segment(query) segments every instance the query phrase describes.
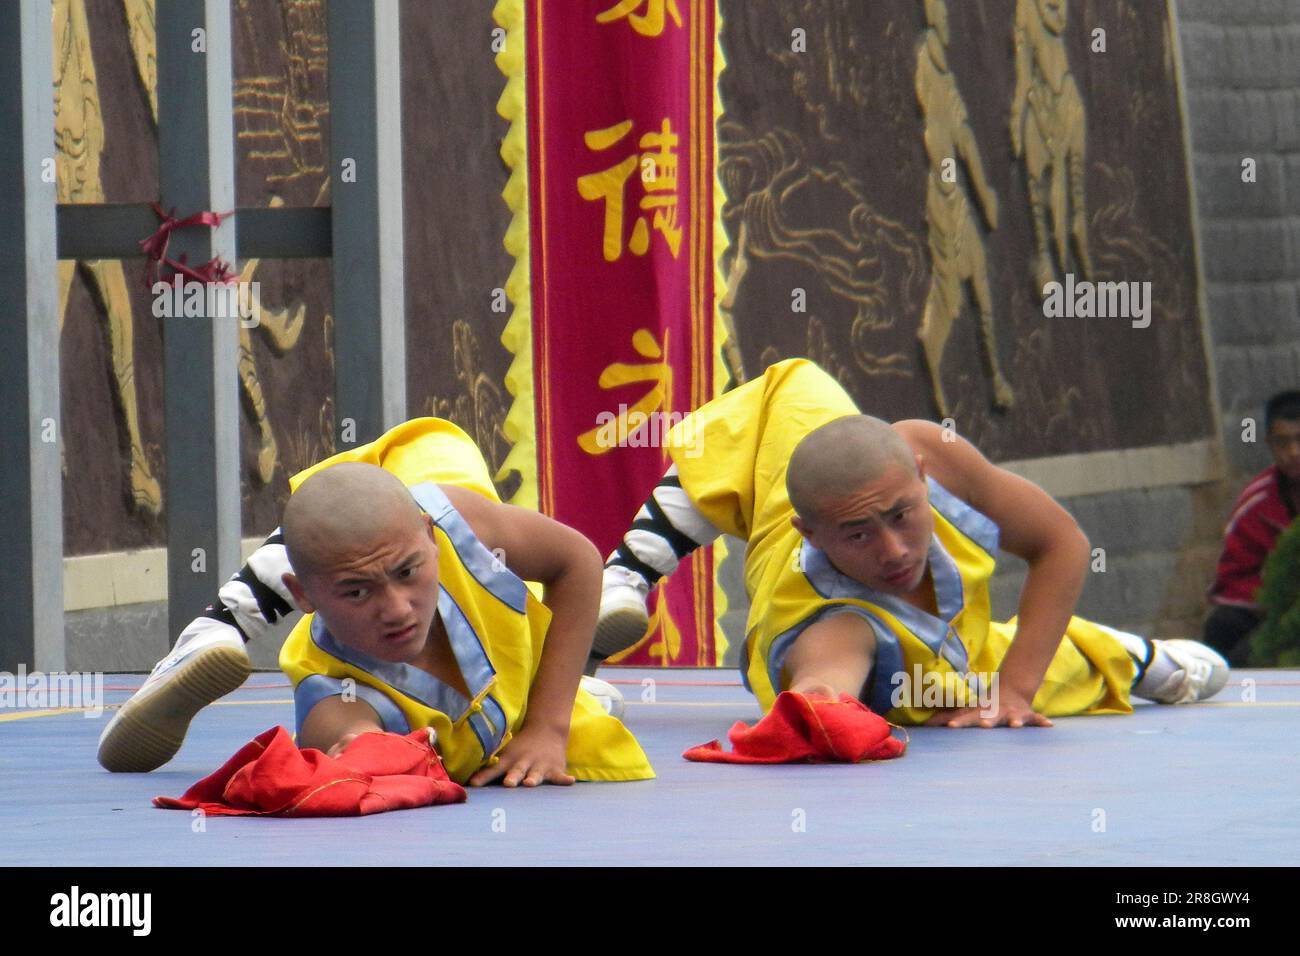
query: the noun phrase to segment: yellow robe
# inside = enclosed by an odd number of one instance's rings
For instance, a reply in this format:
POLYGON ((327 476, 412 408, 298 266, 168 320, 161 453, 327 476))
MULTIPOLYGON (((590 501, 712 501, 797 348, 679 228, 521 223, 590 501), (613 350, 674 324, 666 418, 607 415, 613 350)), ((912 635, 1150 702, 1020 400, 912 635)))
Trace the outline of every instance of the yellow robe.
MULTIPOLYGON (((354 680, 356 696, 375 707, 387 730, 403 733, 423 727, 435 728, 438 748, 450 776, 461 783, 480 768, 496 763, 496 756, 524 722, 530 690, 543 650, 551 613, 507 567, 485 548, 436 483, 454 484, 498 500, 484 462, 472 440, 453 423, 425 417, 406 422, 370 444, 336 455, 289 479, 293 490, 316 471, 342 461, 365 461, 382 467, 401 478, 424 510, 433 517, 439 557, 439 612, 471 700, 421 668, 374 659, 338 642, 314 613, 298 623, 281 650, 280 665, 294 684, 298 726, 317 701, 345 692, 344 678, 354 680)), ((629 780, 653 778, 654 772, 635 738, 620 721, 606 714, 594 697, 579 689, 574 705, 567 752, 568 773, 582 780, 629 780)))
MULTIPOLYGON (((971 688, 965 675, 995 673, 1015 632, 1015 622, 991 622, 988 586, 997 549, 998 530, 991 520, 929 480, 930 504, 936 524, 928 556, 939 616, 930 615, 895 597, 871 590, 837 571, 822 552, 808 544, 790 522, 794 513, 785 488, 786 467, 797 443, 815 427, 860 411, 836 381, 807 359, 792 359, 770 366, 763 375, 699 409, 670 434, 670 452, 688 498, 718 529, 746 540, 745 583, 751 601, 742 674, 766 713, 779 693, 783 660, 801 631, 826 614, 857 613, 871 623, 877 640, 877 653, 863 701, 896 723, 920 724, 934 713, 934 707, 897 705, 921 703, 923 687, 940 681, 959 696, 971 688)), ((1103 627, 1074 617, 1033 702, 1037 710, 1050 716, 1131 712, 1129 692, 1136 668, 1120 642, 1103 627)))

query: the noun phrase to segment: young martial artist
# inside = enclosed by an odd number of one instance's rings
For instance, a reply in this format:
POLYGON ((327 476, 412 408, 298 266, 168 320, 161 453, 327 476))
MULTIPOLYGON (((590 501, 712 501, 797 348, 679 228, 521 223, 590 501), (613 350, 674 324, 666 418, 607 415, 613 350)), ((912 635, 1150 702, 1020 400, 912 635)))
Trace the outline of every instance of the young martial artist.
POLYGON ((293 682, 300 745, 337 754, 360 733, 434 728, 439 752, 452 779, 476 785, 499 780, 507 786, 650 778, 654 773, 634 737, 594 696, 578 687, 597 612, 601 574, 599 554, 581 534, 540 514, 499 503, 479 451, 467 435, 449 422, 427 418, 407 422, 370 444, 335 456, 293 477, 282 526, 221 591, 220 600, 187 628, 175 648, 107 727, 100 741, 99 762, 112 771, 150 771, 173 757, 195 712, 241 684, 251 668, 242 643, 250 631, 263 636, 296 607, 305 612, 281 649, 280 664, 293 682), (543 605, 523 581, 539 581, 545 588, 543 605))
POLYGON ((695 411, 669 434, 671 466, 608 561, 592 662, 632 645, 645 632, 647 592, 689 552, 724 532, 746 539, 745 584, 751 601, 742 674, 766 713, 781 690, 856 697, 897 724, 943 723, 949 726, 1048 725, 1051 715, 1131 713, 1130 695, 1173 704, 1205 699, 1225 686, 1228 664, 1205 645, 1185 640, 1148 640, 1072 616, 1090 561, 1089 543, 1070 515, 1039 487, 989 463, 971 443, 929 421, 904 421, 891 425, 861 414, 839 384, 810 361, 795 359, 772 365, 763 375, 695 411), (1017 618, 1003 624, 990 619, 988 583, 999 546, 1029 562, 1017 618))

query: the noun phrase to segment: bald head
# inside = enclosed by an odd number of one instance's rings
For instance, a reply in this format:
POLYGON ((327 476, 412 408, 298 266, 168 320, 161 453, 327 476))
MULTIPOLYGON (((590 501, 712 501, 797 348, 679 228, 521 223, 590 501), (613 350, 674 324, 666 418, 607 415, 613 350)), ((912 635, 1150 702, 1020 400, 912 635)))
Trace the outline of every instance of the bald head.
POLYGON ((328 570, 339 554, 351 546, 373 541, 390 533, 408 533, 421 519, 421 510, 403 483, 394 475, 374 465, 357 462, 344 462, 324 469, 309 477, 290 497, 283 514, 282 527, 290 563, 298 576, 328 570))
POLYGON ((899 466, 909 476, 917 476, 914 452, 902 437, 885 421, 866 415, 855 415, 836 419, 812 431, 798 444, 788 464, 786 483, 789 496, 795 511, 804 522, 815 522, 826 503, 859 490, 865 484, 881 477, 890 466, 899 466))

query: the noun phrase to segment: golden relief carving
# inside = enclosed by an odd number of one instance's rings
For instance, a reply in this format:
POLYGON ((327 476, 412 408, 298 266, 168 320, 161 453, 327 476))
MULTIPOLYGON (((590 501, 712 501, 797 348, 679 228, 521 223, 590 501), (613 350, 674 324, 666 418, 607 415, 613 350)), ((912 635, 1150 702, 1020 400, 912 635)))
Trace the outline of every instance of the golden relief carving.
POLYGON ((958 169, 962 166, 990 231, 998 227, 998 199, 987 183, 977 143, 967 120, 967 111, 948 62, 949 24, 944 0, 924 0, 928 27, 917 50, 915 88, 924 119, 924 139, 929 162, 926 197, 926 215, 931 263, 931 281, 918 334, 931 379, 934 398, 941 418, 951 414, 941 383, 942 356, 952 328, 961 313, 966 282, 971 284, 979 314, 979 326, 993 383, 994 404, 1001 409, 1013 405, 1014 395, 1000 368, 994 332, 993 308, 984 240, 958 169))
MULTIPOLYGON (((84 0, 53 0, 52 13, 54 43, 54 86, 56 157, 56 194, 58 203, 103 203, 105 199, 101 171, 105 134, 84 0)), ((141 438, 134 374, 134 333, 132 309, 121 261, 90 260, 79 263, 65 260, 58 263, 60 331, 64 323, 72 282, 79 266, 91 290, 106 312, 113 377, 129 445, 129 477, 132 501, 136 507, 155 515, 161 512, 162 494, 141 438)), ((134 8, 144 7, 144 3, 127 3, 128 19, 134 8)), ((146 16, 143 10, 136 9, 136 15, 146 16)), ((152 23, 152 8, 146 18, 152 23)))
MULTIPOLYGON (((279 461, 287 475, 296 474, 336 453, 333 395, 328 393, 323 400, 315 422, 296 420, 282 435, 282 442, 277 447, 279 461)), ((327 311, 322 318, 323 336, 325 344, 323 356, 328 368, 327 378, 332 380, 334 367, 333 338, 333 315, 327 311)), ((251 401, 251 393, 244 393, 251 401)))
MULTIPOLYGON (((258 377, 256 363, 252 348, 252 329, 241 322, 239 333, 239 353, 238 368, 242 394, 259 433, 260 447, 252 473, 263 485, 271 482, 278 459, 278 450, 267 411, 267 405, 258 377)), ((253 314, 258 317, 257 329, 261 331, 275 354, 284 355, 296 345, 301 333, 307 307, 299 301, 294 308, 270 309, 263 306, 258 295, 253 295, 253 314)), ((238 277, 241 284, 253 282, 260 259, 251 259, 246 261, 238 277)), ((274 208, 284 206, 283 198, 275 195, 269 204, 274 208)), ((332 365, 332 352, 327 344, 326 351, 330 352, 332 365)))
POLYGON ((1036 248, 1033 273, 1037 291, 1056 279, 1051 246, 1063 272, 1067 270, 1067 232, 1071 235, 1078 267, 1085 278, 1094 272, 1089 252, 1085 190, 1086 115, 1082 100, 1070 70, 1063 36, 1067 21, 1067 0, 1017 0, 1014 30, 1016 83, 1011 107, 1010 126, 1014 154, 1025 159, 1036 248))
MULTIPOLYGON (((278 11, 283 27, 280 56, 272 62, 283 63, 283 72, 236 77, 233 96, 233 116, 238 155, 254 163, 253 179, 276 191, 267 204, 274 209, 285 205, 284 193, 315 189, 313 206, 328 203, 329 185, 321 124, 329 109, 327 94, 327 38, 324 7, 320 0, 281 0, 278 11)), ((267 402, 261 384, 252 345, 253 329, 241 327, 238 369, 244 406, 259 434, 259 448, 249 474, 263 485, 271 483, 280 455, 267 402)), ((308 307, 300 300, 272 310, 257 301, 259 322, 256 326, 274 355, 282 356, 297 346, 308 307)), ((258 16, 265 10, 248 0, 241 0, 235 7, 236 26, 251 47, 265 27, 258 16)), ((332 448, 332 411, 323 410, 322 438, 300 426, 295 446, 332 448)), ((260 260, 245 261, 239 277, 241 282, 252 282, 260 260)), ((295 457, 284 465, 290 475, 318 459, 295 457)), ((327 336, 324 352, 333 366, 332 344, 327 336)), ((327 312, 323 317, 328 329, 333 319, 327 312)))
MULTIPOLYGON (((803 350, 798 355, 811 359, 848 391, 853 387, 853 372, 851 367, 842 360, 841 354, 830 335, 826 323, 820 318, 814 316, 809 318, 803 350)), ((765 368, 791 356, 784 356, 772 345, 765 348, 760 357, 760 365, 765 368)))
POLYGON ((521 481, 518 472, 512 471, 501 478, 497 478, 511 445, 504 432, 504 426, 508 404, 503 398, 501 388, 483 371, 482 354, 473 326, 460 319, 454 321, 452 329, 454 374, 461 392, 453 399, 438 397, 427 397, 424 408, 426 414, 450 420, 471 435, 482 452, 501 499, 508 502, 521 481))
MULTIPOLYGON (((755 258, 796 261, 854 310, 850 328, 851 355, 856 366, 865 376, 911 377, 909 356, 901 352, 879 353, 874 338, 894 327, 896 316, 916 314, 920 306, 921 246, 903 224, 878 212, 868 201, 862 183, 837 162, 827 170, 808 164, 803 145, 795 133, 781 128, 753 140, 736 122, 723 123, 719 174, 728 198, 722 214, 737 236, 723 308, 724 321, 731 319, 741 281, 755 258), (820 207, 847 210, 842 219, 822 216, 817 225, 808 224, 820 207)), ((738 352, 727 358, 733 378, 740 367, 738 352)))
POLYGON ((724 340, 721 347, 723 361, 729 376, 728 389, 745 383, 747 379, 734 318, 734 308, 737 292, 749 267, 749 260, 746 253, 747 227, 742 220, 735 245, 730 251, 731 261, 725 282, 726 291, 718 306, 723 329, 724 340))
POLYGON ((149 98, 152 114, 156 124, 157 120, 156 38, 155 6, 154 0, 122 0, 128 26, 128 34, 138 77, 149 98))
MULTIPOLYGON (((236 77, 233 110, 239 154, 255 162, 267 185, 283 192, 303 184, 318 191, 316 202, 319 206, 328 194, 328 176, 320 120, 329 114, 326 74, 327 66, 327 37, 324 6, 319 0, 282 0, 279 5, 284 27, 283 52, 285 72, 236 77)), ((262 6, 249 0, 240 0, 235 8, 237 28, 251 39, 264 30, 254 13, 264 13, 262 6)))
MULTIPOLYGON (((266 179, 282 185, 301 180, 317 186, 316 204, 325 201, 328 188, 318 117, 329 109, 326 99, 310 95, 315 71, 317 87, 324 87, 325 45, 323 10, 319 0, 298 0, 283 7, 288 30, 286 75, 257 77, 236 84, 236 114, 242 125, 237 137, 250 141, 257 158, 278 166, 266 179)), ((57 154, 58 202, 105 202, 100 166, 105 139, 84 0, 54 0, 53 21, 56 50, 54 77, 57 154)), ((122 263, 89 260, 80 264, 107 315, 114 376, 131 449, 130 482, 135 505, 156 515, 161 509, 161 489, 141 443, 133 370, 133 317, 122 263)), ((252 348, 253 330, 240 325, 238 367, 242 397, 259 435, 260 447, 250 473, 263 484, 271 482, 279 456, 252 348)), ((148 96, 155 123, 157 115, 155 0, 122 0, 136 74, 148 96)), ((297 345, 307 308, 299 301, 278 310, 264 306, 255 294, 254 307, 261 333, 274 353, 281 356, 297 345)), ((322 447, 332 447, 332 423, 325 426, 326 439, 299 436, 296 445, 310 446, 309 456, 298 461, 302 468, 319 458, 322 447)), ((61 325, 77 263, 59 262, 61 325)), ((238 281, 253 283, 260 263, 255 259, 244 262, 238 281)), ((252 28, 250 7, 245 2, 239 5, 245 28, 252 28)), ((275 195, 268 205, 284 206, 283 197, 275 195)))

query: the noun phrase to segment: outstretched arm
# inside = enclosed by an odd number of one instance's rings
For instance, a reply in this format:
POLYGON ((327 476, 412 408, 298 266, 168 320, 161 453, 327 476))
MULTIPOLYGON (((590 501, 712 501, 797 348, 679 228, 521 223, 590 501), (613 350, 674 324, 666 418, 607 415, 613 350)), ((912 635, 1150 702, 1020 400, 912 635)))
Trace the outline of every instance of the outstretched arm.
POLYGON ((480 771, 469 780, 473 786, 501 779, 506 786, 575 782, 566 771, 566 751, 570 720, 582 672, 589 655, 598 611, 603 563, 597 550, 581 533, 534 511, 494 502, 466 489, 443 486, 443 490, 486 547, 502 553, 504 562, 519 578, 543 583, 544 601, 553 614, 540 661, 529 695, 524 725, 502 752, 498 765, 480 771))
POLYGON ((330 757, 337 757, 356 736, 370 732, 384 732, 382 722, 373 707, 361 699, 348 701, 339 695, 323 699, 313 707, 304 720, 297 738, 299 748, 313 748, 325 751, 330 757))

